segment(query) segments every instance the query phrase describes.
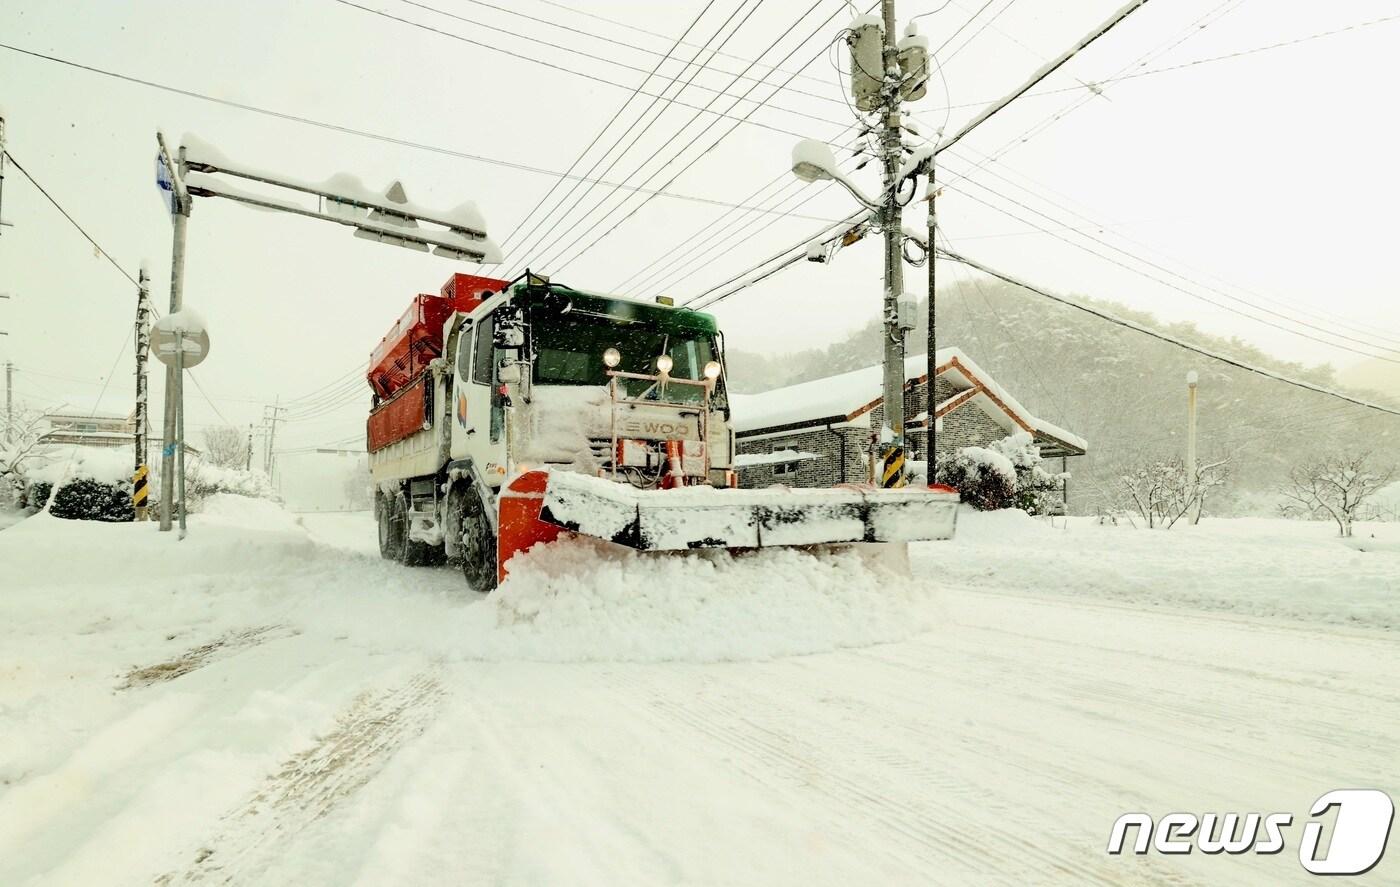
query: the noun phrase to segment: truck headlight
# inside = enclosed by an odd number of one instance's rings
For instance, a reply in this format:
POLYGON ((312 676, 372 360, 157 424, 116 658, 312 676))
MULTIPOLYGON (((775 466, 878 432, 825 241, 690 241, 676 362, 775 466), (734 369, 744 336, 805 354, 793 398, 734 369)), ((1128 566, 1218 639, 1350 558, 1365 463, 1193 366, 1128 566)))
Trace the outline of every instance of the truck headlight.
POLYGON ((673 366, 673 360, 671 356, 664 354, 657 358, 656 365, 660 374, 664 375, 669 374, 673 366))
POLYGON ((603 362, 610 368, 616 368, 620 363, 621 359, 621 355, 618 349, 614 347, 610 347, 603 353, 603 362))
POLYGON ((712 361, 707 362, 703 370, 705 378, 710 380, 714 380, 718 378, 721 372, 721 365, 716 361, 712 361))

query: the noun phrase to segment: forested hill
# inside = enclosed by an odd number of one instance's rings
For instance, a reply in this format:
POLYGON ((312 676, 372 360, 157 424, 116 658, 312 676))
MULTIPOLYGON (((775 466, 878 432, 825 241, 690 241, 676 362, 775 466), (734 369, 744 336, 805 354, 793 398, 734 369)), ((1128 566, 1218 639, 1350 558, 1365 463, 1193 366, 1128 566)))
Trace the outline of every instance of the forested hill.
MULTIPOLYGON (((1121 471, 1146 459, 1183 454, 1186 417, 1186 372, 1199 372, 1198 426, 1200 459, 1230 458, 1231 481, 1213 509, 1231 513, 1268 513, 1277 501, 1274 491, 1294 461, 1333 450, 1367 449, 1392 462, 1400 461, 1400 419, 1241 370, 993 279, 981 278, 940 290, 938 304, 939 346, 958 346, 1034 413, 1083 436, 1091 443, 1089 456, 1071 460, 1073 510, 1090 513, 1113 503, 1121 471)), ((729 378, 735 391, 756 392, 876 364, 881 358, 879 327, 874 322, 831 347, 778 356, 732 351, 728 354, 729 378)), ((1295 379, 1331 388, 1340 387, 1332 366, 1306 366, 1279 360, 1239 340, 1216 337, 1187 324, 1166 324, 1149 314, 1118 305, 1079 298, 1113 314, 1295 379)), ((910 338, 910 353, 925 351, 926 331, 922 325, 910 338)), ((1354 392, 1382 402, 1384 394, 1354 392)))

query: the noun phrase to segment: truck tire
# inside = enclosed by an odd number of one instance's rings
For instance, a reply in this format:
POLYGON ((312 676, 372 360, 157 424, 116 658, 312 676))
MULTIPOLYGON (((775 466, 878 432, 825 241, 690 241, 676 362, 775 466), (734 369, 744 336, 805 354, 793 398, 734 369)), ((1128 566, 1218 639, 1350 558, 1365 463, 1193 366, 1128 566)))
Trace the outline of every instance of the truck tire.
POLYGON ((460 518, 461 534, 461 560, 464 577, 471 588, 480 592, 489 592, 497 586, 497 557, 496 538, 486 513, 482 498, 475 489, 470 489, 462 499, 462 510, 460 518))
POLYGON ((397 495, 391 496, 379 494, 377 508, 380 552, 382 558, 394 561, 403 561, 405 544, 407 540, 407 522, 402 497, 397 495))
POLYGON ((445 555, 442 547, 419 541, 410 538, 406 538, 403 550, 402 563, 410 567, 439 565, 445 561, 445 555))

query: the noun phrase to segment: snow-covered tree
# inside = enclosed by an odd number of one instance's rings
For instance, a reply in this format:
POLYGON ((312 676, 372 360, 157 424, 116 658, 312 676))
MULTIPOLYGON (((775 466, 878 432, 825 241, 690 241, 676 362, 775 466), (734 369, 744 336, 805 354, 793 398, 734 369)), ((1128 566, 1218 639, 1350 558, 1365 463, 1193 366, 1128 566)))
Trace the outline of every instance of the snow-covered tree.
POLYGON ((1121 507, 1138 515, 1149 528, 1170 528, 1182 519, 1191 516, 1191 522, 1198 520, 1211 491, 1224 484, 1228 476, 1228 459, 1198 464, 1193 476, 1180 458, 1145 460, 1132 467, 1120 476, 1121 507))
POLYGON ((1301 506, 1310 514, 1327 514, 1337 523, 1341 537, 1350 537, 1358 509, 1368 497, 1388 485, 1395 476, 1395 466, 1379 464, 1369 451, 1343 454, 1332 454, 1314 458, 1295 466, 1289 475, 1288 482, 1280 491, 1283 496, 1301 506))
POLYGON ((208 427, 203 434, 206 458, 216 466, 231 468, 243 468, 247 464, 248 454, 248 440, 244 433, 232 426, 225 425, 208 427))
POLYGON ((0 506, 10 506, 21 499, 28 484, 26 467, 35 454, 35 449, 46 427, 43 414, 37 411, 20 410, 7 422, 0 416, 0 506))
POLYGON ((1043 468, 1039 448, 1029 433, 1019 432, 984 447, 964 447, 951 454, 940 454, 935 462, 936 480, 956 489, 964 502, 982 510, 1019 508, 1030 514, 1047 513, 1050 494, 1058 489, 1063 475, 1047 473, 1043 468))
POLYGON ((937 456, 935 468, 937 482, 953 487, 960 495, 963 502, 981 510, 997 510, 1014 506, 1016 491, 1016 472, 1012 463, 1003 455, 988 448, 976 447, 964 447, 951 454, 944 453, 937 456))
POLYGON ((1016 478, 1013 506, 1021 509, 1032 515, 1048 513, 1051 502, 1051 495, 1061 489, 1061 481, 1067 474, 1051 474, 1043 468, 1040 450, 1029 433, 1022 430, 990 445, 989 449, 1006 457, 1014 467, 1016 478))

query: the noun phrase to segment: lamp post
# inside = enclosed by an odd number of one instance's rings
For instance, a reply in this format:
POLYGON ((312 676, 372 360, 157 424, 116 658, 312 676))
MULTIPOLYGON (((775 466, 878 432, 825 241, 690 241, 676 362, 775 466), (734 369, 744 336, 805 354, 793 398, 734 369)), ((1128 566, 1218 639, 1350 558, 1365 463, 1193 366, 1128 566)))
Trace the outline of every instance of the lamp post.
POLYGON ((1196 418, 1198 373, 1193 370, 1187 373, 1186 378, 1188 389, 1188 403, 1186 469, 1188 489, 1192 498, 1191 511, 1192 509, 1191 521, 1194 525, 1199 519, 1199 492, 1197 488, 1197 455, 1196 448, 1197 426, 1196 418))

